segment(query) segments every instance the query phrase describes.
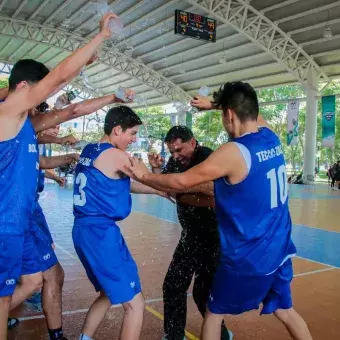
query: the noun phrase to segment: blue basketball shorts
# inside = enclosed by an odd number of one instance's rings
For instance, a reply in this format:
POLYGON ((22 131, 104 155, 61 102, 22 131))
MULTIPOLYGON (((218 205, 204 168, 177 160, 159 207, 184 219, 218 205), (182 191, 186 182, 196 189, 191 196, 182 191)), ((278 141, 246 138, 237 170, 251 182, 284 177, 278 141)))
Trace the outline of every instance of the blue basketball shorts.
POLYGON ((12 296, 20 276, 23 275, 35 274, 41 271, 41 267, 39 261, 35 245, 34 239, 31 233, 27 229, 25 235, 0 235, 0 296, 12 296))
POLYGON ((85 269, 89 279, 97 291, 103 290, 112 304, 117 304, 131 301, 137 294, 141 292, 141 286, 137 266, 131 255, 119 228, 117 225, 111 224, 112 225, 86 226, 74 226, 72 234, 75 249, 85 269))
POLYGON ((288 309, 292 307, 292 302, 290 284, 293 277, 292 261, 289 258, 285 263, 278 268, 274 273, 266 276, 241 276, 230 273, 226 267, 222 265, 218 267, 215 276, 210 297, 208 301, 208 307, 210 311, 215 314, 231 314, 235 315, 258 308, 262 302, 263 308, 260 314, 270 314, 279 309, 288 309))
POLYGON ((36 250, 38 257, 38 261, 42 272, 44 272, 56 265, 58 261, 57 257, 52 247, 53 241, 44 215, 39 205, 37 203, 37 207, 35 212, 30 220, 29 231, 33 239, 36 250))
POLYGON ((47 223, 45 216, 41 207, 38 201, 36 201, 35 209, 32 217, 37 225, 44 231, 44 233, 49 240, 50 243, 53 244, 53 240, 47 223))

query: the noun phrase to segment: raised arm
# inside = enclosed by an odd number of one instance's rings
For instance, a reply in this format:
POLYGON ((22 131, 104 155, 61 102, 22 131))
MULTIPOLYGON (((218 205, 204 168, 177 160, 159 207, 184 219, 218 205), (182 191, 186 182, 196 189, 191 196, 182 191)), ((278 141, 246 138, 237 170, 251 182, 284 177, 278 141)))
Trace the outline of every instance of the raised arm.
POLYGON ((131 179, 130 189, 131 193, 140 194, 151 194, 160 195, 160 191, 157 190, 139 182, 132 180, 131 179))
POLYGON ((69 120, 82 116, 90 114, 108 105, 121 100, 117 100, 116 96, 112 94, 97 98, 86 100, 78 103, 72 104, 60 110, 53 110, 45 114, 38 115, 31 118, 32 123, 36 131, 39 132, 60 124, 69 120))
POLYGON ((65 178, 57 175, 56 174, 53 169, 47 169, 45 172, 45 177, 53 180, 57 183, 58 183, 60 187, 63 187, 65 184, 65 178))
POLYGON ((81 48, 74 52, 64 60, 43 79, 35 85, 24 87, 19 90, 9 94, 5 102, 0 105, 0 115, 21 115, 28 110, 36 106, 48 97, 51 93, 59 88, 63 84, 69 80, 70 76, 73 76, 79 73, 82 67, 87 63, 104 40, 112 35, 109 26, 109 20, 117 15, 111 13, 104 16, 100 22, 100 33, 95 36, 91 41, 81 48))
POLYGON ((194 167, 183 173, 177 174, 169 174, 163 175, 150 173, 144 164, 139 159, 130 159, 131 164, 126 171, 130 176, 143 183, 159 190, 168 192, 180 190, 187 190, 191 188, 214 180, 223 177, 228 177, 232 178, 237 173, 245 176, 247 172, 247 168, 243 158, 237 147, 234 143, 228 143, 223 145, 208 157, 208 159, 194 167))
POLYGON ((72 144, 70 145, 77 143, 78 141, 74 136, 70 135, 62 137, 58 137, 47 134, 46 135, 43 131, 42 133, 38 135, 38 144, 49 144, 49 143, 65 145, 63 144, 72 144))
MULTIPOLYGON (((192 106, 200 109, 201 110, 207 111, 212 110, 221 110, 221 108, 220 107, 216 107, 213 102, 209 97, 202 97, 198 95, 192 100, 191 99, 191 104, 192 106)), ((258 122, 258 126, 265 127, 266 127, 272 130, 272 128, 263 117, 263 116, 259 113, 257 121, 258 122)))
POLYGON ((66 155, 58 156, 54 156, 50 157, 40 156, 39 161, 39 165, 40 169, 54 169, 60 166, 62 166, 70 164, 75 161, 78 161, 79 157, 79 155, 75 153, 66 155))

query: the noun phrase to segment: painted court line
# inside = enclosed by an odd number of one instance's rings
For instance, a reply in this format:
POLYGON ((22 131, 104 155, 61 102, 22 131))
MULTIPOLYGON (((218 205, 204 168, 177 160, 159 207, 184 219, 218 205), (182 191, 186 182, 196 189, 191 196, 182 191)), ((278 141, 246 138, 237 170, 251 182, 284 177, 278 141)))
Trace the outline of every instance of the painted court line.
POLYGON ((313 260, 303 257, 297 255, 294 257, 309 261, 315 263, 329 267, 333 268, 334 269, 340 269, 340 267, 335 266, 325 263, 314 260, 313 260))
POLYGON ((54 243, 56 248, 60 249, 62 251, 73 259, 80 263, 81 263, 78 257, 74 255, 68 251, 58 244, 54 243))
POLYGON ((308 272, 298 274, 294 275, 294 277, 298 277, 303 276, 314 274, 328 271, 338 269, 336 268, 323 268, 325 269, 321 269, 308 272))
MULTIPOLYGON (((322 231, 331 233, 340 234, 340 232, 338 231, 333 230, 329 230, 322 228, 315 227, 313 226, 305 225, 294 223, 293 224, 294 226, 303 227, 305 227, 320 231, 322 231)), ((319 211, 321 210, 317 210, 315 211, 319 211)))
MULTIPOLYGON (((160 313, 151 307, 150 306, 146 306, 145 309, 152 314, 158 318, 158 319, 162 321, 164 320, 164 316, 160 313)), ((188 339, 195 340, 200 340, 196 336, 187 331, 185 331, 185 334, 188 339)))

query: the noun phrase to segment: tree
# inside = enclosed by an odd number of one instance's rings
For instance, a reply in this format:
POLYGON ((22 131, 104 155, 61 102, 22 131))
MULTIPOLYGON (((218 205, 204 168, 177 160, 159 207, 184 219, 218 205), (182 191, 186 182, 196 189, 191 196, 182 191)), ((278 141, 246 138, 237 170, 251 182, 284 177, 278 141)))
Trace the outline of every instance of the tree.
POLYGON ((154 145, 157 141, 161 142, 171 127, 171 120, 169 116, 164 116, 164 111, 163 107, 159 106, 152 107, 147 107, 134 110, 139 116, 143 122, 143 125, 140 129, 139 138, 145 139, 145 143, 142 143, 142 149, 145 149, 145 151, 152 151, 154 145))
POLYGON ((0 88, 8 87, 8 77, 0 76, 0 88))

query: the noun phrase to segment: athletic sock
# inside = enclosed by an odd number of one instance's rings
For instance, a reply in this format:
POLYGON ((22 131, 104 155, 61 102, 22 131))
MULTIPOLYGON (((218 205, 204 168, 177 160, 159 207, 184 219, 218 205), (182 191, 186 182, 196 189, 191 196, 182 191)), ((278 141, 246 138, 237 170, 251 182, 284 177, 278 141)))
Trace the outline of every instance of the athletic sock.
POLYGON ((50 340, 59 340, 63 339, 63 333, 62 326, 61 328, 55 329, 51 330, 53 329, 48 329, 48 333, 49 333, 50 340))

